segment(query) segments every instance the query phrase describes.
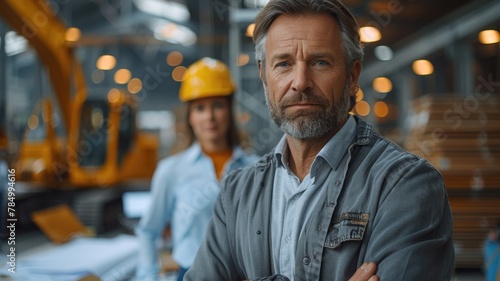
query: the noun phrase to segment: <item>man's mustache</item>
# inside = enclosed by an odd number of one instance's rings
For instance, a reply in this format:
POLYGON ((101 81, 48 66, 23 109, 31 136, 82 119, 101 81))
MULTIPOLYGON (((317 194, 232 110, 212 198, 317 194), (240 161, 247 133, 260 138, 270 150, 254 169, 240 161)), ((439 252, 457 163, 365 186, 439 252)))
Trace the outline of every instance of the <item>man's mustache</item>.
POLYGON ((289 94, 283 98, 280 104, 280 107, 283 108, 293 105, 301 103, 305 103, 316 104, 323 106, 329 103, 328 102, 328 101, 320 95, 318 95, 312 92, 301 92, 297 93, 289 94))

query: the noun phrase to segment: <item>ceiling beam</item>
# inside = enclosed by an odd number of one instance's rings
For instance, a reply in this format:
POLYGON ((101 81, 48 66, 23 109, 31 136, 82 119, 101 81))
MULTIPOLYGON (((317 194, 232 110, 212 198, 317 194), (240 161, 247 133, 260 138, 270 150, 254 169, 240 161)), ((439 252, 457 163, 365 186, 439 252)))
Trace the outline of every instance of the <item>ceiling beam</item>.
POLYGON ((474 1, 474 2, 461 8, 456 12, 425 28, 403 42, 395 49, 393 59, 389 61, 378 61, 365 65, 360 78, 360 84, 361 86, 370 84, 373 79, 379 76, 385 76, 397 72, 403 67, 407 66, 416 59, 422 59, 436 51, 452 44, 480 30, 489 24, 500 19, 500 1, 474 1))
POLYGON ((229 22, 232 24, 238 24, 242 25, 247 24, 254 22, 256 17, 260 11, 260 9, 253 9, 249 8, 247 9, 231 8, 230 13, 229 22))

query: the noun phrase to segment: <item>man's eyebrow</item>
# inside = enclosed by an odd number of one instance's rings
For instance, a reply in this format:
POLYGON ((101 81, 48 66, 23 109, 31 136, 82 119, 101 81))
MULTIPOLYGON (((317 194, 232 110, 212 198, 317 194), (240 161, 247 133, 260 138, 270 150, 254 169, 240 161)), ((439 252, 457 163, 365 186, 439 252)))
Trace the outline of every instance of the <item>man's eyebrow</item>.
POLYGON ((323 52, 319 52, 317 53, 313 53, 308 56, 309 59, 315 59, 322 58, 335 59, 335 55, 331 54, 332 53, 323 52))
POLYGON ((269 61, 272 65, 274 62, 274 61, 279 60, 287 59, 291 57, 292 56, 288 53, 278 53, 274 55, 273 55, 269 61))
MULTIPOLYGON (((320 59, 328 59, 335 60, 336 56, 333 54, 326 52, 316 52, 318 53, 313 53, 308 55, 307 59, 309 60, 320 59)), ((272 64, 276 61, 285 60, 283 59, 288 59, 293 56, 292 55, 288 53, 278 53, 274 55, 273 55, 269 61, 271 65, 272 64)))

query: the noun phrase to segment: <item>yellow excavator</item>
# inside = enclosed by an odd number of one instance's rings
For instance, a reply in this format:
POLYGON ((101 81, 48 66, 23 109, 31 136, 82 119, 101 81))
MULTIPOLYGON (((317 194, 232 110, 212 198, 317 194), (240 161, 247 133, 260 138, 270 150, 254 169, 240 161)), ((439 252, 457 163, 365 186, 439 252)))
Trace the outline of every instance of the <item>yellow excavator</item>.
POLYGON ((13 165, 16 170, 17 180, 34 182, 47 187, 65 188, 82 187, 107 187, 112 186, 124 180, 135 178, 149 178, 155 169, 159 144, 156 136, 138 131, 135 124, 135 118, 137 103, 133 96, 125 90, 116 89, 102 94, 100 99, 89 98, 85 81, 84 72, 74 53, 74 48, 65 38, 67 30, 46 0, 0 0, 0 18, 15 31, 26 38, 42 62, 48 74, 58 106, 49 98, 45 98, 37 104, 28 122, 27 131, 21 143, 19 154, 13 165), (63 136, 56 130, 54 108, 58 108, 64 125, 63 136), (42 130, 43 139, 35 139, 28 137, 36 130, 42 130))

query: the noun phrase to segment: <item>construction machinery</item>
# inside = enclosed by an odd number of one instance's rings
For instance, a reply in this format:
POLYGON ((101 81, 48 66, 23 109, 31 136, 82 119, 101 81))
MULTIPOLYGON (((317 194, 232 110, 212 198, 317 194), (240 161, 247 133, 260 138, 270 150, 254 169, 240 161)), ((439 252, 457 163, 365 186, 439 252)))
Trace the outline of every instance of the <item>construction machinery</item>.
POLYGON ((135 124, 135 118, 137 103, 133 95, 124 90, 114 89, 100 93, 96 99, 89 97, 83 69, 75 55, 75 47, 66 40, 67 29, 46 0, 1 0, 0 5, 0 16, 14 31, 26 38, 36 52, 47 72, 57 103, 48 96, 38 102, 33 113, 29 119, 25 135, 21 143, 18 156, 14 164, 18 181, 29 181, 41 184, 45 187, 107 187, 131 178, 149 178, 156 167, 158 142, 156 136, 139 132, 135 124), (55 109, 62 118, 63 130, 56 130, 55 109), (37 131, 41 131, 42 138, 30 137, 37 131))

